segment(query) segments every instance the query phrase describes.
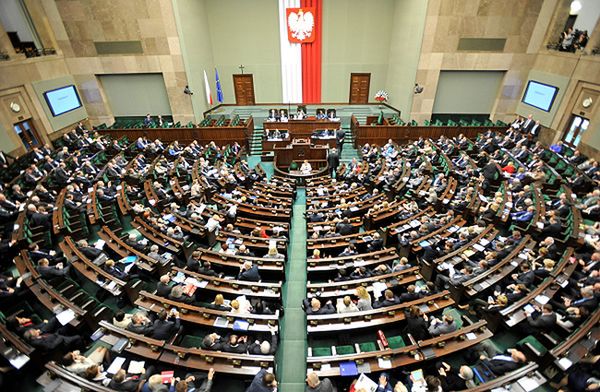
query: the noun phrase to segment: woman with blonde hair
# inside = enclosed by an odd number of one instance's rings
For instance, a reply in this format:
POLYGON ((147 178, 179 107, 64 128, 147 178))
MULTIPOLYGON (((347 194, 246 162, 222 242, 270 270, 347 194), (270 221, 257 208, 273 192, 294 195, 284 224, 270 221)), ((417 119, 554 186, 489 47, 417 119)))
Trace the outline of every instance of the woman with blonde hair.
POLYGON ((366 288, 362 286, 360 286, 356 288, 356 294, 359 299, 356 305, 359 311, 373 310, 372 309, 372 300, 370 295, 366 288))
POLYGON ((210 307, 219 310, 230 311, 231 307, 225 304, 224 298, 222 294, 217 294, 215 297, 214 301, 210 304, 210 307))

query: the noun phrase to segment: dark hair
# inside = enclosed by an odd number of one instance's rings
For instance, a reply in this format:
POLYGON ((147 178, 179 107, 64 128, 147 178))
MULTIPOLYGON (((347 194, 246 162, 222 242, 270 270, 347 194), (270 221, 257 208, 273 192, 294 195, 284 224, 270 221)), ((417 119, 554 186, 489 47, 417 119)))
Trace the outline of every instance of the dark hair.
POLYGON ((165 309, 161 309, 159 313, 158 314, 158 319, 163 321, 167 319, 167 311, 165 309))
POLYGON ((9 330, 16 331, 20 325, 19 320, 18 322, 17 317, 16 315, 12 315, 5 319, 5 324, 9 330))
POLYGON ((114 318, 115 320, 120 322, 124 320, 125 316, 125 313, 122 311, 117 311, 117 312, 114 316, 114 318))
POLYGON ((275 377, 272 373, 266 372, 263 377, 263 381, 265 385, 271 385, 275 379, 275 377))
POLYGON ((425 379, 427 386, 428 390, 434 390, 439 389, 440 385, 441 387, 441 382, 439 378, 434 376, 429 375, 431 376, 426 376, 425 379))
POLYGON ((70 352, 66 354, 61 358, 61 364, 66 367, 72 365, 74 362, 74 357, 72 352, 70 352))
POLYGON ((84 378, 86 378, 88 380, 92 380, 97 376, 98 372, 98 365, 94 364, 87 368, 84 373, 84 378))

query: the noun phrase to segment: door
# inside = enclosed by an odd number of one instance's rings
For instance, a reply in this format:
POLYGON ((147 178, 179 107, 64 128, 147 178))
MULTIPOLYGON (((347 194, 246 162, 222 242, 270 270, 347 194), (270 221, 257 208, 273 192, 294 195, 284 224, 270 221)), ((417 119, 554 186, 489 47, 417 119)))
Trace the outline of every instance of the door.
POLYGON ((254 105, 255 103, 254 87, 253 82, 253 74, 234 74, 233 77, 235 96, 237 105, 254 105))
POLYGON ((370 78, 371 73, 351 73, 350 92, 349 103, 364 104, 368 103, 369 98, 370 78))
POLYGON ((584 133, 587 129, 589 125, 589 120, 585 118, 575 115, 573 115, 569 124, 568 125, 566 130, 563 135, 563 139, 564 144, 572 148, 576 148, 580 141, 584 133))
POLYGON ((40 143, 41 140, 38 135, 33 124, 30 120, 27 120, 14 124, 13 128, 16 134, 17 134, 28 151, 32 149, 33 147, 42 145, 40 143))

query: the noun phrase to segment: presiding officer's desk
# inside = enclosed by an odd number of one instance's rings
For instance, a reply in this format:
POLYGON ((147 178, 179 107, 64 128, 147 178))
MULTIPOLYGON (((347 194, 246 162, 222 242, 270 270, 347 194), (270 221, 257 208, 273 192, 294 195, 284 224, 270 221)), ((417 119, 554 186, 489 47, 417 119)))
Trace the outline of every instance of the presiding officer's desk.
POLYGON ((333 129, 334 130, 340 129, 341 125, 341 121, 322 120, 318 120, 314 116, 299 120, 295 120, 291 119, 286 122, 274 121, 266 121, 262 124, 266 134, 269 130, 280 129, 284 129, 288 130, 291 137, 294 138, 310 138, 315 130, 333 129))

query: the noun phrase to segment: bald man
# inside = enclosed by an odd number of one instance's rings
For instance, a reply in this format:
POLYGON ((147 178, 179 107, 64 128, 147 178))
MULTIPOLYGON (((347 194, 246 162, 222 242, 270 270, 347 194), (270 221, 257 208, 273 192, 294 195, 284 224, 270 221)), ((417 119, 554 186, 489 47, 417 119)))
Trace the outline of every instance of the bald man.
POLYGON ((320 380, 318 375, 314 372, 312 372, 307 375, 306 381, 307 385, 305 391, 308 392, 333 392, 333 386, 330 380, 326 378, 322 380, 320 380))

